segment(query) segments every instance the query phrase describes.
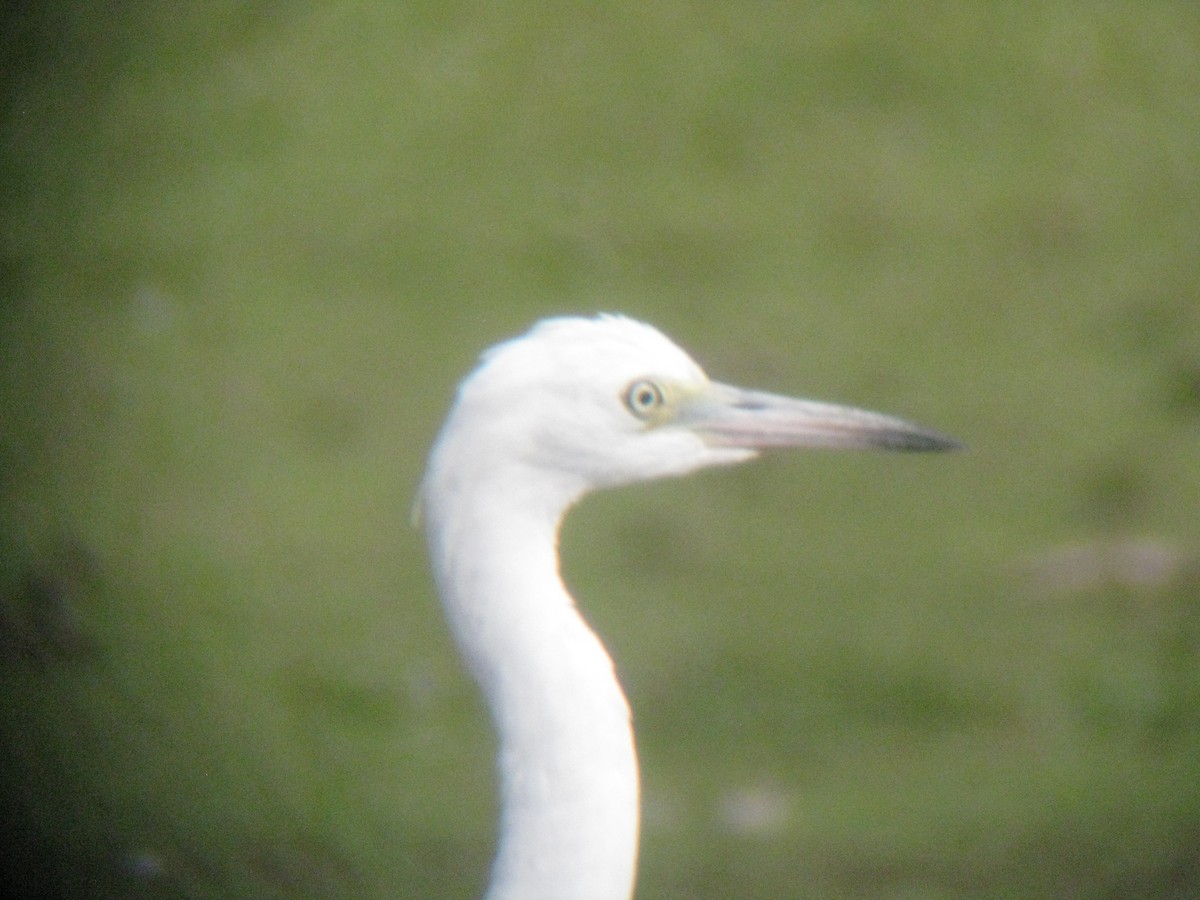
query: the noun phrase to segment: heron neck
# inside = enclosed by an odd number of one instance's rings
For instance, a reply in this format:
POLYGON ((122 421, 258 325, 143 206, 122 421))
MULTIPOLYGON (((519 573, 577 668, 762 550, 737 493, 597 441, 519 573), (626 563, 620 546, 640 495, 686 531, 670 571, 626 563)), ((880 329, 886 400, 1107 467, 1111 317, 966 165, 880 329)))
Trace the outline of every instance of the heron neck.
POLYGON ((484 486, 427 511, 430 543, 446 613, 461 651, 484 695, 498 735, 502 818, 488 899, 556 897, 583 900, 627 900, 631 895, 635 871, 638 829, 638 773, 628 705, 604 646, 580 615, 560 578, 556 542, 565 501, 555 510, 527 502, 501 502, 504 491, 490 493, 484 486))

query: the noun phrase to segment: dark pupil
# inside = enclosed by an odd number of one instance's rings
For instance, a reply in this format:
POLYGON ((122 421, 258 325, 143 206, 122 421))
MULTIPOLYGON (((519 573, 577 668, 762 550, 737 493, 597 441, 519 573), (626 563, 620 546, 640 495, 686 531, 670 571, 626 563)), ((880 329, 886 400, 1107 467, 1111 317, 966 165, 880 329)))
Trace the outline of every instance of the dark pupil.
POLYGON ((653 405, 655 401, 655 393, 650 388, 642 388, 637 395, 637 402, 640 407, 648 407, 653 405))

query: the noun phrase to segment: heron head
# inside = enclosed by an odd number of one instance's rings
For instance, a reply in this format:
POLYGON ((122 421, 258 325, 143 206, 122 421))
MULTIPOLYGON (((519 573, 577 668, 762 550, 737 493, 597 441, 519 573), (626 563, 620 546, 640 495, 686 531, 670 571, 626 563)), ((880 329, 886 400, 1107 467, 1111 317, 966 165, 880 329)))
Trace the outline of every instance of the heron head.
POLYGON ((958 446, 951 439, 901 420, 861 410, 733 387, 711 381, 690 356, 655 328, 624 317, 607 315, 594 318, 560 318, 541 321, 529 333, 491 348, 462 387, 438 444, 452 443, 478 457, 479 465, 502 471, 516 467, 525 477, 563 480, 576 495, 590 489, 686 473, 699 468, 741 462, 765 449, 790 447, 875 448, 899 450, 940 450, 958 446))

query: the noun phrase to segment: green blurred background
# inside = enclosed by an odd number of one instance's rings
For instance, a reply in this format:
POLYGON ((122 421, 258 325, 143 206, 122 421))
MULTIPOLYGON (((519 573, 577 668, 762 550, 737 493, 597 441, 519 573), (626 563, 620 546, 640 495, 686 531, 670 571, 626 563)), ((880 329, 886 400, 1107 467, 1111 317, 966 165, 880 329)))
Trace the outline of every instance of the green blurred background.
POLYGON ((620 311, 657 323, 722 380, 879 408, 944 428, 973 448, 953 459, 811 454, 611 493, 586 502, 564 528, 564 574, 616 658, 636 714, 646 801, 640 898, 1198 897, 1200 886, 1200 8, 1194 3, 438 3, 15 3, 0 12, 0 364, 0 782, 8 827, 5 876, 29 897, 469 898, 483 887, 493 838, 492 740, 482 708, 448 641, 409 508, 426 452, 458 380, 481 348, 550 313, 620 311))

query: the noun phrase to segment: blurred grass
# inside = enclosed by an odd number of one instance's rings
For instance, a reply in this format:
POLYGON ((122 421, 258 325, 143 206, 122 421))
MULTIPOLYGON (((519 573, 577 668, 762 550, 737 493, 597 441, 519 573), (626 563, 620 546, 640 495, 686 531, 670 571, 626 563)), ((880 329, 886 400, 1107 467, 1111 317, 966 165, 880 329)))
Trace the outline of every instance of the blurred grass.
POLYGON ((2 794, 9 809, 8 879, 59 897, 471 896, 482 886, 492 846, 491 741, 482 711, 449 646, 407 511, 423 458, 456 382, 481 347, 553 312, 620 310, 661 324, 721 379, 869 405, 926 420, 968 440, 972 453, 949 461, 811 455, 618 492, 588 501, 565 526, 565 573, 617 659, 636 712, 647 800, 640 897, 1188 897, 1200 892, 1198 510, 1200 165, 1200 16, 1190 3, 553 5, 216 3, 194 8, 62 2, 15 5, 3 13, 0 389, 2 794))

